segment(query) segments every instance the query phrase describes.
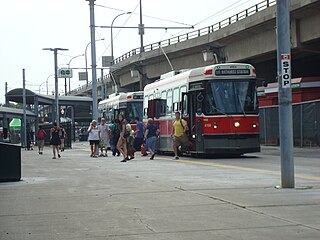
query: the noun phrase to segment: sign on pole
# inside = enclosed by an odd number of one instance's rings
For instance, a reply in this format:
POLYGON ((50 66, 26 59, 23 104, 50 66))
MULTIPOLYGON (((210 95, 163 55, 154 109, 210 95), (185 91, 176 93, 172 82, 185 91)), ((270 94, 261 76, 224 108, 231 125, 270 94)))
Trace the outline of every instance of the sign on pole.
POLYGON ((281 67, 282 83, 282 87, 285 88, 290 88, 291 86, 291 59, 290 54, 281 54, 281 67))
POLYGON ((60 68, 58 71, 58 78, 72 78, 72 69, 68 68, 60 68))
POLYGON ((79 72, 79 81, 87 81, 88 80, 88 76, 87 72, 79 72))
POLYGON ((108 67, 112 66, 113 58, 112 56, 102 56, 102 67, 108 67))

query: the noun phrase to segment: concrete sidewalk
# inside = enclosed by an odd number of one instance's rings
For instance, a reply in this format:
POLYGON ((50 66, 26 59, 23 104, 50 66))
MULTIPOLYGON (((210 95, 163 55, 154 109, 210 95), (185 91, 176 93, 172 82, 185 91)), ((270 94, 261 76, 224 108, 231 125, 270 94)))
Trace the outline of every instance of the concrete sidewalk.
POLYGON ((75 239, 79 240, 108 239, 159 239, 163 240, 228 239, 262 240, 279 239, 283 240, 302 239, 320 239, 320 176, 298 179, 298 189, 276 189, 274 185, 279 185, 279 177, 270 171, 248 171, 244 168, 221 167, 212 160, 211 164, 192 164, 198 160, 189 161, 185 158, 173 162, 169 156, 157 156, 154 161, 139 156, 134 160, 124 163, 120 163, 121 158, 114 157, 91 159, 87 143, 77 143, 72 150, 65 150, 61 159, 51 160, 51 150, 45 149, 44 155, 38 155, 36 151, 22 151, 23 173, 23 181, 12 183, 0 183, 0 239, 13 240, 75 239))

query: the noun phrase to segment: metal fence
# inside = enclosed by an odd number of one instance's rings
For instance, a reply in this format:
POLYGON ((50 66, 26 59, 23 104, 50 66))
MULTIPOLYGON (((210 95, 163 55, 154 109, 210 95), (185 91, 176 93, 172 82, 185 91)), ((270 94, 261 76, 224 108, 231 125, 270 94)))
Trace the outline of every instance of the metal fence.
MULTIPOLYGON (((294 146, 300 147, 307 146, 320 146, 320 100, 316 100, 318 101, 306 102, 293 105, 293 130, 294 146)), ((260 136, 261 144, 270 145, 279 145, 279 121, 278 106, 273 106, 271 107, 264 107, 260 108, 260 136)))

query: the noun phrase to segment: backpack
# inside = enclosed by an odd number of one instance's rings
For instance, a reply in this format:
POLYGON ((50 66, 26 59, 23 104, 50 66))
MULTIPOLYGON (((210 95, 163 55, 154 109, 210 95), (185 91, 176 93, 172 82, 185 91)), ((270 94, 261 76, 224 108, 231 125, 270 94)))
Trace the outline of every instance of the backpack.
POLYGON ((120 135, 120 131, 119 126, 115 124, 111 132, 112 132, 112 134, 114 138, 118 138, 120 135))
POLYGON ((37 135, 38 139, 42 139, 40 140, 44 139, 45 134, 44 130, 40 129, 38 132, 38 137, 37 135))

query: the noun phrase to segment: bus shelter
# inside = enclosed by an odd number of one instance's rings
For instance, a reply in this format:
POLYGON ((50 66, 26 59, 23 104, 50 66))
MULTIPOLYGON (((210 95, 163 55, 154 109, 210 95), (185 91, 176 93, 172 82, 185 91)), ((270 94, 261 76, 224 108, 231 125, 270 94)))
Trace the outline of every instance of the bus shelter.
MULTIPOLYGON (((71 131, 69 135, 75 141, 75 128, 76 124, 87 126, 92 119, 92 98, 85 96, 59 96, 59 107, 58 112, 60 119, 68 119, 71 123, 71 131)), ((37 132, 39 124, 53 123, 55 118, 54 112, 55 100, 55 95, 47 95, 39 94, 30 90, 26 89, 26 109, 36 116, 32 125, 34 126, 35 132, 37 132)), ((17 88, 8 92, 5 96, 7 105, 10 102, 23 103, 23 88, 17 88)))

